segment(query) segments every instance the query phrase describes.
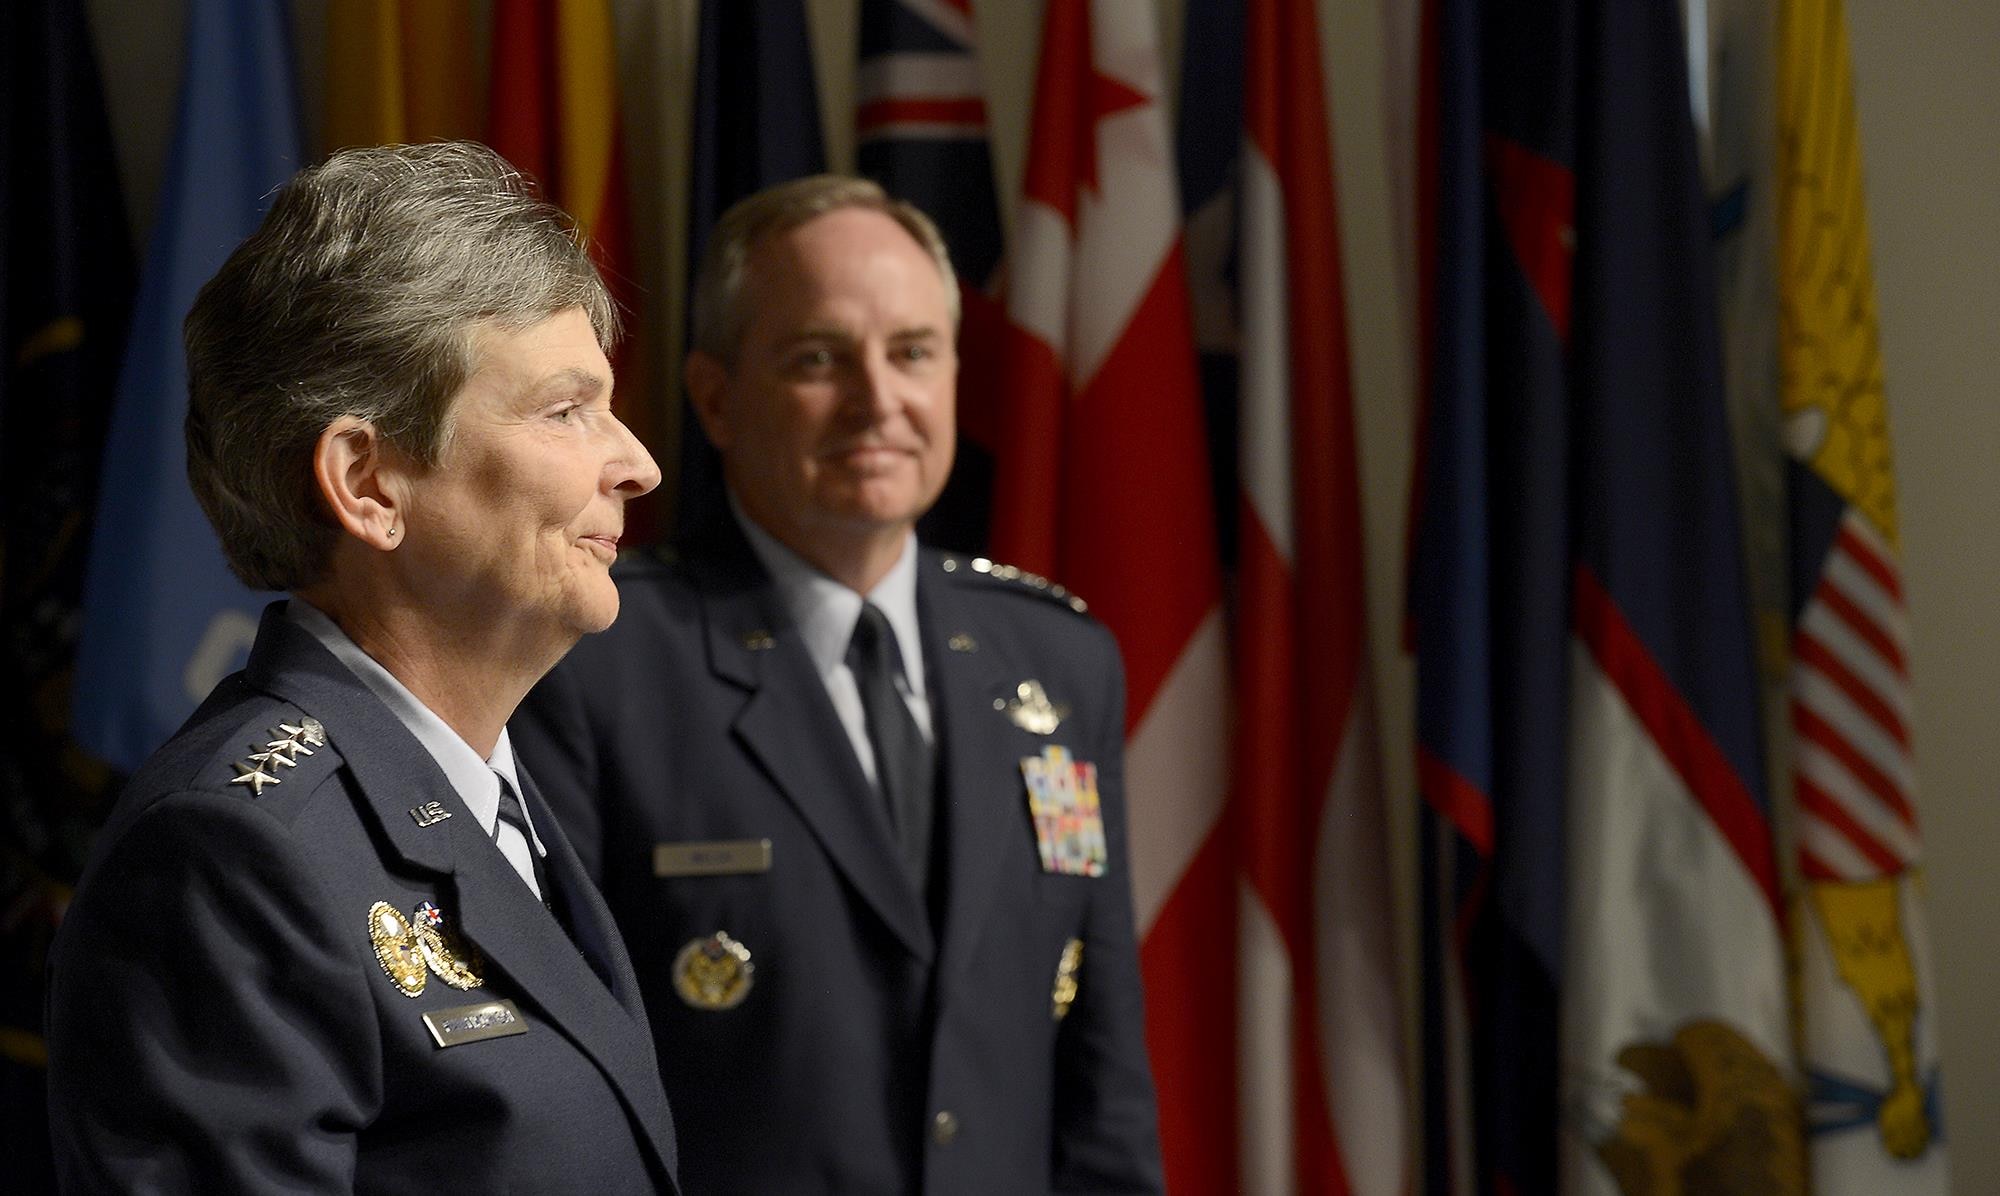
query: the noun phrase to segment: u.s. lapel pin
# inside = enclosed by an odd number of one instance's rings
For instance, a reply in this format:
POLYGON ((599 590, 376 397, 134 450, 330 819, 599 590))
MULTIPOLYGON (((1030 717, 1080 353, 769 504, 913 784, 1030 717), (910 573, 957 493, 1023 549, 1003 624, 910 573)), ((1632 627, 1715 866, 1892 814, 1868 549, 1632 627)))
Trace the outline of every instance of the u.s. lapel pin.
POLYGON ((1054 733, 1069 713, 1069 706, 1052 703, 1040 682, 1033 679, 1026 679, 1016 687, 1016 698, 995 704, 1003 707, 1010 720, 1017 726, 1032 733, 1046 736, 1054 733))
POLYGON ((745 632, 741 637, 741 643, 744 648, 751 651, 764 651, 773 649, 776 645, 775 637, 767 630, 759 628, 745 632))
POLYGON ((947 641, 948 648, 952 651, 962 653, 971 653, 976 652, 978 647, 976 639, 968 633, 961 631, 950 636, 947 641))
POLYGON ((417 807, 411 807, 408 812, 419 827, 425 828, 452 817, 451 813, 443 807, 440 802, 434 800, 417 807))

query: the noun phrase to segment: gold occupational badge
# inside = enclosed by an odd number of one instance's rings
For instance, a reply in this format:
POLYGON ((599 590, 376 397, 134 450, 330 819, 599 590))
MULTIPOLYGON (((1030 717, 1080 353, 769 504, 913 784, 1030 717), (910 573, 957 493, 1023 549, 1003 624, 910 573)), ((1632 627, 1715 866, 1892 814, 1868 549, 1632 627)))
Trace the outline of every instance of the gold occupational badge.
POLYGON ((1016 687, 1017 697, 1001 704, 1011 721, 1017 726, 1034 734, 1049 735, 1055 732, 1069 712, 1069 706, 1052 703, 1039 680, 1027 679, 1016 687))
POLYGON ((398 909, 386 902, 376 901, 368 911, 369 932, 376 956, 385 973, 403 994, 413 998, 422 994, 426 984, 427 970, 417 932, 398 909))
POLYGON ((749 949, 723 931, 691 941, 677 954, 673 967, 674 986, 685 1003, 696 1009, 714 1011, 726 1010, 741 1004, 752 987, 754 970, 749 949))
POLYGON ((420 953, 424 962, 437 977, 451 987, 463 990, 483 985, 483 961, 446 923, 443 913, 434 902, 426 900, 418 905, 412 917, 420 953))
POLYGON ((1077 996, 1079 987, 1078 975, 1083 947, 1082 940, 1072 937, 1066 942, 1059 959, 1052 994, 1052 1017, 1059 1022, 1065 1018, 1077 996))

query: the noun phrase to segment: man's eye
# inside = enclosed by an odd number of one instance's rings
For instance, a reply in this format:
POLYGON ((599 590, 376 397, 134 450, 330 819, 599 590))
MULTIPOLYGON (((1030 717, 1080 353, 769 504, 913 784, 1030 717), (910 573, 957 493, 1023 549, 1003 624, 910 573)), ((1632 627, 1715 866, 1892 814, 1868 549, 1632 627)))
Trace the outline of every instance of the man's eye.
POLYGON ((577 404, 567 404, 553 410, 550 414, 552 419, 561 423, 571 423, 579 408, 577 404))
POLYGON ((928 360, 935 356, 935 351, 927 344, 910 344, 903 347, 903 355, 906 360, 913 361, 923 361, 928 360))
POLYGON ((822 347, 803 349, 794 359, 795 367, 806 370, 823 370, 833 366, 835 358, 832 350, 822 347))

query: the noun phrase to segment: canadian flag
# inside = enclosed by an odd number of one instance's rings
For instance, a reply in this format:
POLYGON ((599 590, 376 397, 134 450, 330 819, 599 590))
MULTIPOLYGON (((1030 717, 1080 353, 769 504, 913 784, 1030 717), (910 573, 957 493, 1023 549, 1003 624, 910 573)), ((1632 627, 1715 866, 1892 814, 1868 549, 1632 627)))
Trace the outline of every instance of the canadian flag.
POLYGON ((1127 667, 1127 783, 1134 891, 1148 1001, 1146 1036, 1160 1098, 1161 1131, 1169 1187, 1184 1192, 1234 1191, 1237 886, 1232 845, 1223 819, 1230 718, 1220 575, 1173 168, 1152 7, 1113 0, 1049 0, 1024 184, 1011 251, 1006 300, 1014 341, 1006 354, 1008 410, 998 435, 993 554, 1081 592, 1118 638, 1127 667))

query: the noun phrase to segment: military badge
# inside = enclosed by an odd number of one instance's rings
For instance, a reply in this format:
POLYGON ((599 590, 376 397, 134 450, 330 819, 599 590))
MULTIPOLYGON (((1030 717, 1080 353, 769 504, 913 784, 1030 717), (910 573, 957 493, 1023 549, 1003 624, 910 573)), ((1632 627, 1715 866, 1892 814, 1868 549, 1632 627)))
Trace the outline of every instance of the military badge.
POLYGON ((452 987, 463 990, 483 985, 482 961, 447 925, 442 911, 435 903, 427 900, 419 904, 414 913, 413 920, 419 951, 424 962, 439 979, 452 987))
POLYGON ((1052 703, 1038 680, 1028 679, 1017 685, 1015 698, 1002 702, 996 701, 996 707, 1001 708, 1015 725, 1034 734, 1049 735, 1055 732, 1069 712, 1069 706, 1052 703))
POLYGON ((1065 746, 1050 745, 1038 756, 1023 757, 1019 763, 1025 781, 1041 864, 1045 872, 1091 877, 1101 877, 1107 868, 1108 854, 1095 764, 1074 760, 1065 746))
POLYGON ((417 932, 398 909, 386 902, 376 901, 368 911, 369 932, 376 956, 385 973, 404 995, 414 997, 421 995, 426 985, 427 970, 417 932))
POLYGON ((323 725, 307 716, 300 725, 282 723, 270 733, 275 737, 265 743, 263 750, 249 753, 243 761, 233 766, 239 771, 228 783, 247 785, 251 788, 253 795, 260 798, 265 785, 276 786, 282 783, 277 773, 285 768, 296 768, 299 755, 312 756, 315 748, 326 744, 323 725))
POLYGON ((709 1011, 727 1010, 741 1004, 751 989, 754 969, 749 949, 723 931, 691 941, 677 954, 673 967, 674 988, 691 1008, 709 1011))
POLYGON ((1076 998, 1079 987, 1078 977, 1083 946, 1081 939, 1071 938, 1066 943, 1059 959, 1052 994, 1052 1017, 1059 1022, 1065 1018, 1076 998))

